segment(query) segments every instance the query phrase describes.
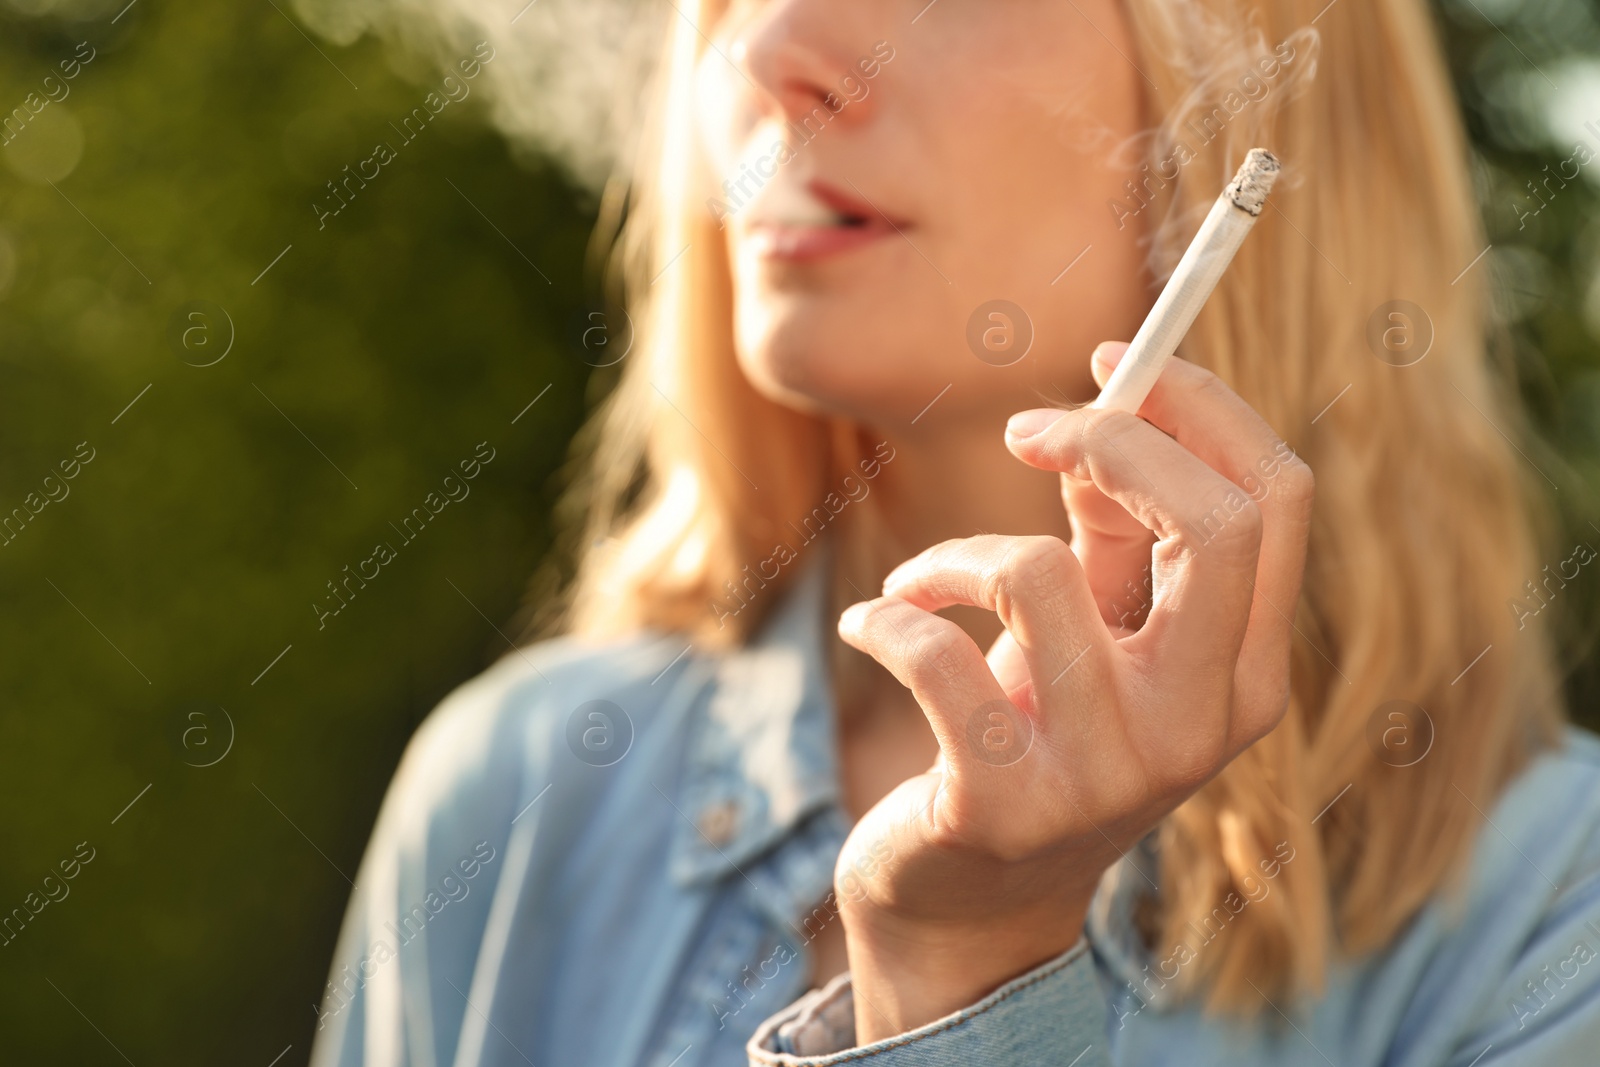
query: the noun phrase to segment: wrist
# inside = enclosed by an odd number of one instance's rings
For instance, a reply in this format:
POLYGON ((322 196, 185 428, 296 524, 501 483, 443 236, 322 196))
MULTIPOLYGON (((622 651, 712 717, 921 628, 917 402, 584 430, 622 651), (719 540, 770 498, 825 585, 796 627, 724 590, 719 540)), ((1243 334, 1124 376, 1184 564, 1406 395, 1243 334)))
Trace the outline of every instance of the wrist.
POLYGON ((856 1043, 863 1046, 910 1031, 969 1006, 1011 980, 1066 952, 1080 940, 1088 901, 1084 900, 1028 915, 1009 913, 1004 917, 970 923, 929 925, 902 921, 886 914, 843 914, 855 1007, 856 1043))

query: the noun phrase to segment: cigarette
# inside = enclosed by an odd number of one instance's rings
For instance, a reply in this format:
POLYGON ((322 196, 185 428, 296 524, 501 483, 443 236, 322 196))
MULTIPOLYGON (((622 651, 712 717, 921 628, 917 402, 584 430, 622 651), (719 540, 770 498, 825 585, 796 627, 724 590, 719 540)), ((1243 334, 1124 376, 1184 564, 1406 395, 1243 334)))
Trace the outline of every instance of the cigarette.
POLYGON ((1252 148, 1233 179, 1217 199, 1124 355, 1092 406, 1137 413, 1165 365, 1193 323, 1258 218, 1281 167, 1277 158, 1263 148, 1252 148))

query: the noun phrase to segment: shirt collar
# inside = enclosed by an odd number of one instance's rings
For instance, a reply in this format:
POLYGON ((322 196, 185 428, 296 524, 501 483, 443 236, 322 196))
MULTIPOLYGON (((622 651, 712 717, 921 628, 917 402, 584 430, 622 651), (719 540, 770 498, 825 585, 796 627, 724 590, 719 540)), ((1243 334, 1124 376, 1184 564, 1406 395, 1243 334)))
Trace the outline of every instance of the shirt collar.
POLYGON ((839 794, 834 712, 823 627, 828 570, 825 550, 810 558, 770 618, 746 645, 710 660, 711 682, 693 720, 679 806, 688 818, 678 822, 672 873, 681 884, 697 884, 732 873, 791 834, 807 816, 837 803, 839 794))

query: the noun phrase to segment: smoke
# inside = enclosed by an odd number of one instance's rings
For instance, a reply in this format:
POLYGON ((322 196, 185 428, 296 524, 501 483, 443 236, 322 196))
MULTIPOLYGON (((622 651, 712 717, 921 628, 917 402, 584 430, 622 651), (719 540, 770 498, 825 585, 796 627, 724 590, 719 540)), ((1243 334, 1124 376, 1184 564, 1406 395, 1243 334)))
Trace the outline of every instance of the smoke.
POLYGON ((519 158, 556 158, 579 182, 596 189, 620 166, 626 166, 639 129, 648 85, 669 7, 644 0, 412 0, 294 0, 295 11, 311 29, 338 45, 349 45, 369 33, 389 45, 397 65, 419 67, 418 77, 470 55, 474 44, 486 40, 495 50, 495 60, 484 67, 479 85, 490 108, 491 122, 507 136, 519 158))

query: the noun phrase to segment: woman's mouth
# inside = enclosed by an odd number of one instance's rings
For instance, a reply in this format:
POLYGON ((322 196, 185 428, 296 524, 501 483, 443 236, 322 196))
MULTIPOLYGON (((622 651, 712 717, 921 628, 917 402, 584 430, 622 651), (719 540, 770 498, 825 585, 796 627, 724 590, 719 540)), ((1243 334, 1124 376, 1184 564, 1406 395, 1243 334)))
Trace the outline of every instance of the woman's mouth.
POLYGON ((750 205, 746 231, 751 249, 759 258, 789 262, 812 262, 867 246, 903 230, 905 225, 886 216, 862 195, 849 195, 818 180, 799 186, 773 180, 750 205))

